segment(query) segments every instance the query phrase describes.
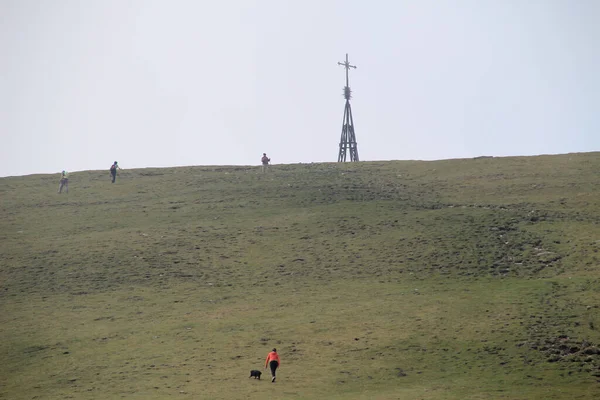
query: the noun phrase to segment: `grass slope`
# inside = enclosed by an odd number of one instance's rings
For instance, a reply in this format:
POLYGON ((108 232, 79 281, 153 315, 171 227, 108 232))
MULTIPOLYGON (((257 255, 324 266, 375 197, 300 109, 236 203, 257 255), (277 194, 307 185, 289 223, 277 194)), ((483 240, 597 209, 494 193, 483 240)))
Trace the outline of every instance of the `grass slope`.
POLYGON ((535 157, 487 158, 425 162, 414 161, 279 165, 263 176, 256 167, 192 167, 122 171, 115 185, 110 183, 107 170, 71 173, 69 194, 57 195, 58 174, 0 179, 1 206, 0 223, 0 399, 162 399, 171 397, 201 399, 594 399, 600 391, 600 275, 597 252, 600 245, 600 153, 535 157), (262 368, 267 351, 277 346, 282 359, 278 383, 248 379, 250 369, 262 368))

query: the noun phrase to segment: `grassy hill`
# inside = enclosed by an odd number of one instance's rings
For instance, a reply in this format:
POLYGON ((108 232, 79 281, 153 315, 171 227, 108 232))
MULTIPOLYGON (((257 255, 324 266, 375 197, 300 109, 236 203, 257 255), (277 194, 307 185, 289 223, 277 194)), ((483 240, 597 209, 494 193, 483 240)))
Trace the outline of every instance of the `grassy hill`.
POLYGON ((0 398, 9 399, 381 399, 596 399, 600 390, 600 185, 600 152, 537 157, 485 158, 428 162, 407 161, 330 164, 276 165, 265 175, 256 167, 196 167, 124 170, 112 185, 107 170, 71 173, 69 194, 56 194, 59 175, 37 175, 0 179, 0 398), (262 369, 266 353, 276 346, 283 361, 277 382, 249 379, 249 369, 262 369))

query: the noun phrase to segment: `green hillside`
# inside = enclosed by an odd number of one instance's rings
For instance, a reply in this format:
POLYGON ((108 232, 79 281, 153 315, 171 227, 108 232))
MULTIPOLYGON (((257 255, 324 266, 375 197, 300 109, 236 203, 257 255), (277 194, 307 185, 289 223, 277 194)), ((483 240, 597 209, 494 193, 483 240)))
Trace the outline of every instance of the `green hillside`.
POLYGON ((107 171, 76 172, 70 175, 70 194, 57 194, 59 174, 0 178, 0 399, 404 399, 596 399, 600 391, 600 184, 600 152, 551 156, 450 160, 430 162, 410 161, 276 165, 265 175, 256 167, 189 167, 122 171, 113 185, 107 171), (248 379, 250 369, 262 369, 267 352, 277 346, 282 362, 277 382, 272 384, 265 369, 262 380, 248 379))

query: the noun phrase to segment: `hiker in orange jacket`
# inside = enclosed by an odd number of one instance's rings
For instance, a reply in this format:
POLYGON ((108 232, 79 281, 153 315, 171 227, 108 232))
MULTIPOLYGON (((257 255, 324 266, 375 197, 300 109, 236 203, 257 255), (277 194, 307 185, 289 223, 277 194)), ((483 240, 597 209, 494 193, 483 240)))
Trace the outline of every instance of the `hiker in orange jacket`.
POLYGON ((265 364, 265 369, 270 366, 272 378, 272 382, 275 382, 276 376, 276 370, 278 367, 280 363, 280 359, 278 354, 275 348, 273 348, 273 350, 269 353, 268 353, 265 364))

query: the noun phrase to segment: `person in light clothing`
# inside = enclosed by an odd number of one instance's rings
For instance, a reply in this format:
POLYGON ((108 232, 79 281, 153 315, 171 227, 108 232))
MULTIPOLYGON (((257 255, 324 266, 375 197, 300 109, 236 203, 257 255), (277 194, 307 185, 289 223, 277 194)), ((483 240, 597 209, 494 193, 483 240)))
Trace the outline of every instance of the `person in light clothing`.
POLYGON ((118 168, 119 170, 121 169, 119 166, 117 161, 116 160, 112 166, 111 164, 110 171, 112 179, 112 183, 115 183, 118 168))
POLYGON ((68 192, 68 174, 67 172, 63 170, 61 174, 61 178, 60 180, 58 192, 59 194, 62 193, 63 187, 65 188, 67 194, 68 192))

